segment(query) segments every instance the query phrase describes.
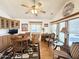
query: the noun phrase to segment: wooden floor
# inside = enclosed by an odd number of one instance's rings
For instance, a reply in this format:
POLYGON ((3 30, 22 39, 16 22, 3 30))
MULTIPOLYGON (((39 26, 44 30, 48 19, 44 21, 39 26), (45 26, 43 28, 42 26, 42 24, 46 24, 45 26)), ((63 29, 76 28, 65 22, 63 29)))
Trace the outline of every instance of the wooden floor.
POLYGON ((48 43, 42 42, 40 42, 40 53, 41 59, 53 59, 52 54, 51 56, 51 52, 47 44, 48 43))

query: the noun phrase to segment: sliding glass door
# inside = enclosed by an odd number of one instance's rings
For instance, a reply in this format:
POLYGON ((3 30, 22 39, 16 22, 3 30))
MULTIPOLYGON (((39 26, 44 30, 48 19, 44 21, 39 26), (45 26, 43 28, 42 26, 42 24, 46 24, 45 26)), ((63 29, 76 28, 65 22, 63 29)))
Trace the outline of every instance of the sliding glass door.
MULTIPOLYGON (((58 23, 60 24, 53 24, 52 27, 52 33, 56 33, 54 34, 58 35, 59 42, 60 40, 63 44, 65 40, 63 39, 67 38, 67 45, 68 43, 70 47, 71 46, 73 42, 79 42, 79 18, 77 18, 63 22, 58 23), (63 28, 64 28, 67 27, 67 28, 63 30, 67 30, 67 33, 62 32, 63 28), (66 35, 66 36, 65 37, 65 35, 66 35)), ((61 44, 60 42, 59 44, 61 44)))
POLYGON ((59 38, 60 44, 63 44, 64 42, 64 34, 66 33, 62 32, 63 28, 65 28, 65 22, 61 22, 60 24, 59 22, 59 38))
POLYGON ((69 30, 68 28, 69 32, 69 46, 71 46, 73 42, 79 42, 79 18, 71 20, 67 23, 70 23, 68 24, 69 26, 69 30))

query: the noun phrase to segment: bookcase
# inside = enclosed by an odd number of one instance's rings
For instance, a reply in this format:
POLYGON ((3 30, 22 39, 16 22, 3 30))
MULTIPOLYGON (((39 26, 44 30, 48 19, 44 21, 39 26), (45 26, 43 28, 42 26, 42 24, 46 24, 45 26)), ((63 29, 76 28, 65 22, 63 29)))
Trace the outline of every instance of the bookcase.
POLYGON ((2 17, 0 17, 0 29, 8 29, 15 28, 19 28, 20 26, 20 21, 19 20, 15 20, 2 17))

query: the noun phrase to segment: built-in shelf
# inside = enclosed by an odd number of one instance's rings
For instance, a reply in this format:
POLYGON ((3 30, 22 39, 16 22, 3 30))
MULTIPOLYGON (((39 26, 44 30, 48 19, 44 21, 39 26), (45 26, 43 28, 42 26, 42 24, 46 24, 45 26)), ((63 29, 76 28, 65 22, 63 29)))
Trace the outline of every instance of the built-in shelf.
POLYGON ((20 26, 20 21, 18 20, 9 19, 2 17, 0 17, 0 29, 8 29, 15 28, 19 28, 20 26))

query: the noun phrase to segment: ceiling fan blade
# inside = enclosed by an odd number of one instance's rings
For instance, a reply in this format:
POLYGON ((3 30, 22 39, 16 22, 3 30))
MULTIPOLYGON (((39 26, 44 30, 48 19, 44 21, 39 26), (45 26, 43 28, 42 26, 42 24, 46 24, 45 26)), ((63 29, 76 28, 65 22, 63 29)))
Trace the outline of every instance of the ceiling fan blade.
POLYGON ((24 4, 21 4, 21 6, 29 8, 30 7, 24 4))
POLYGON ((35 16, 38 16, 38 14, 35 14, 35 16))
POLYGON ((38 4, 39 7, 42 5, 39 1, 38 4))
POLYGON ((30 12, 25 12, 25 14, 28 14, 30 12))
POLYGON ((53 15, 53 13, 50 14, 53 15))
POLYGON ((46 13, 46 11, 41 10, 42 13, 46 13))

